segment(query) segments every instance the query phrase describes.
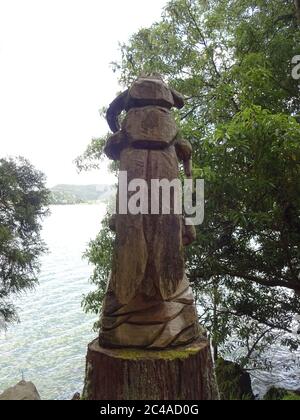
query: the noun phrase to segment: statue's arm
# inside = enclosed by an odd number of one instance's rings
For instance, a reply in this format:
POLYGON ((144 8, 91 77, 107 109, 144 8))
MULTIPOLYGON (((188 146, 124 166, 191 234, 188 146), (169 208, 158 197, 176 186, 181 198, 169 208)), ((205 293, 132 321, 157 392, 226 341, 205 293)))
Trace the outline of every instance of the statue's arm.
MULTIPOLYGON (((175 139, 175 143, 174 143, 177 156, 179 161, 183 162, 185 175, 188 178, 192 178, 192 146, 190 142, 185 139, 178 133, 175 139)), ((183 245, 188 246, 193 243, 196 239, 196 230, 194 226, 185 224, 185 218, 183 218, 183 245)))
POLYGON ((126 106, 128 95, 128 90, 126 90, 117 97, 109 106, 106 114, 106 118, 109 126, 112 132, 114 133, 120 130, 119 116, 126 106))
POLYGON ((178 133, 175 140, 175 148, 177 156, 179 160, 179 161, 183 162, 184 167, 184 171, 187 178, 192 178, 192 148, 191 143, 187 140, 182 138, 182 136, 178 133))
POLYGON ((183 225, 183 244, 184 246, 188 246, 195 242, 197 237, 195 226, 191 225, 187 225, 185 224, 185 220, 184 218, 183 225))

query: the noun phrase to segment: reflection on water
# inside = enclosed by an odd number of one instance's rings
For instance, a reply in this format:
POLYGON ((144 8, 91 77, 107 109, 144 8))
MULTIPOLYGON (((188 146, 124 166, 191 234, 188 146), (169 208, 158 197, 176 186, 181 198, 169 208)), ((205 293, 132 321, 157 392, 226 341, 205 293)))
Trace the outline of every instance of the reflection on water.
MULTIPOLYGON (((36 290, 25 295, 17 302, 22 323, 10 327, 5 335, 0 336, 0 392, 19 381, 24 373, 25 379, 35 383, 43 399, 70 399, 74 393, 82 390, 82 383, 84 376, 86 346, 95 336, 91 329, 95 320, 93 316, 84 314, 80 306, 83 295, 93 288, 88 282, 92 269, 81 257, 89 240, 94 237, 100 228, 100 223, 105 213, 105 205, 77 205, 75 206, 56 206, 51 209, 52 215, 44 221, 43 236, 50 251, 42 260, 42 269, 39 277, 40 283, 36 290)), ((262 394, 272 385, 295 389, 300 388, 300 353, 295 354, 276 348, 272 350, 273 372, 254 372, 253 378, 254 392, 262 394)))
POLYGON ((105 205, 77 205, 75 206, 56 206, 51 208, 52 215, 44 221, 43 237, 49 247, 49 252, 42 260, 42 269, 39 277, 40 283, 36 290, 22 297, 17 303, 22 323, 10 327, 7 332, 0 337, 0 392, 20 380, 23 372, 26 380, 34 381, 43 399, 70 399, 75 391, 81 391, 84 374, 84 366, 87 343, 96 335, 91 330, 95 318, 90 315, 85 315, 81 308, 82 295, 93 288, 88 281, 92 268, 81 258, 89 240, 94 237, 99 230, 101 221, 105 212, 105 205))
POLYGON ((282 347, 273 346, 267 355, 272 364, 273 369, 269 372, 257 371, 252 374, 252 381, 254 392, 255 394, 264 395, 268 389, 272 386, 280 387, 292 390, 300 390, 300 351, 294 352, 290 352, 286 347, 282 347))

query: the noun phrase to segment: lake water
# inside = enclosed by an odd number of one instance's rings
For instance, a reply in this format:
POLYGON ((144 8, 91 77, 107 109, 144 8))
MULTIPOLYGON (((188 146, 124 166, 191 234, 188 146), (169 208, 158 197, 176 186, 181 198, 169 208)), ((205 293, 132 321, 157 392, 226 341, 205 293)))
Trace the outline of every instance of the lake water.
MULTIPOLYGON (((22 323, 8 327, 8 331, 0 336, 0 392, 22 379, 22 371, 26 380, 34 381, 43 399, 71 399, 74 393, 82 391, 85 365, 86 346, 97 334, 91 330, 95 320, 94 316, 84 314, 81 308, 82 295, 90 291, 92 287, 88 282, 92 269, 86 261, 82 259, 82 255, 90 239, 95 237, 100 228, 101 221, 105 213, 105 205, 76 205, 74 206, 56 206, 51 208, 52 214, 44 222, 43 237, 49 248, 49 253, 42 258, 42 269, 39 277, 40 283, 36 290, 25 295, 17 303, 22 323)), ((300 388, 300 353, 293 354, 278 348, 271 351, 275 369, 270 373, 256 373, 253 382, 255 392, 263 393, 271 384, 295 389, 300 388)))
POLYGON ((0 391, 20 380, 23 372, 26 380, 34 381, 43 399, 70 399, 76 391, 81 391, 84 375, 86 346, 96 335, 92 328, 95 317, 84 314, 81 308, 82 295, 90 291, 92 287, 88 280, 93 268, 81 257, 90 239, 95 237, 100 228, 102 218, 105 213, 105 205, 78 205, 74 206, 56 206, 51 208, 51 216, 44 220, 43 236, 50 252, 42 258, 42 268, 39 278, 40 283, 34 292, 28 293, 17 302, 21 323, 10 327, 6 333, 0 337, 0 391))

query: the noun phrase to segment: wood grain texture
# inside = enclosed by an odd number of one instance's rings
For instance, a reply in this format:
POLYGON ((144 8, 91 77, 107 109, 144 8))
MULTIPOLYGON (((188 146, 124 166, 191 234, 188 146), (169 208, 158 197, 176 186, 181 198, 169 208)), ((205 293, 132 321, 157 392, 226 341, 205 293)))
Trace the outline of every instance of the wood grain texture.
POLYGON ((219 397, 214 374, 209 344, 207 340, 198 341, 189 346, 180 347, 175 350, 153 351, 143 351, 133 349, 129 351, 120 349, 116 350, 99 347, 97 339, 89 345, 86 363, 86 378, 83 398, 89 400, 168 400, 218 400, 219 397))

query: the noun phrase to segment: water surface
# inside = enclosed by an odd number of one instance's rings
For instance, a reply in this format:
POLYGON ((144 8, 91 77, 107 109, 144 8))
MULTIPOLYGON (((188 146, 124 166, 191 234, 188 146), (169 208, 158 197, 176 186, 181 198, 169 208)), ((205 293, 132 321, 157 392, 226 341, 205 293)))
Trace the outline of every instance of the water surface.
POLYGON ((52 206, 51 211, 51 216, 44 220, 43 237, 49 248, 49 253, 42 258, 42 268, 39 278, 39 284, 35 291, 28 293, 17 302, 21 323, 9 327, 8 331, 0 336, 0 392, 19 381, 22 377, 22 371, 26 380, 34 381, 43 399, 70 399, 76 391, 81 391, 84 374, 84 368, 86 349, 88 342, 97 335, 91 330, 95 317, 84 314, 81 308, 82 295, 93 289, 88 280, 93 268, 86 261, 82 259, 82 255, 90 239, 95 237, 100 228, 101 219, 105 213, 105 205, 69 205, 65 206, 52 206))

